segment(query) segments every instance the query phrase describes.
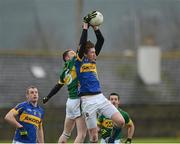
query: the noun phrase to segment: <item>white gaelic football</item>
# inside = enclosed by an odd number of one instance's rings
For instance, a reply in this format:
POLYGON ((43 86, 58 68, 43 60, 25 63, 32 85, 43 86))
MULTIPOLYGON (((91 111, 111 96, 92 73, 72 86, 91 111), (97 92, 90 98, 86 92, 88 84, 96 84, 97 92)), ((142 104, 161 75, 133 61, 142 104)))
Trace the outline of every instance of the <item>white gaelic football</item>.
POLYGON ((96 11, 96 15, 97 13, 96 17, 92 18, 90 22, 91 25, 94 26, 98 26, 102 24, 103 22, 103 16, 100 12, 96 11))

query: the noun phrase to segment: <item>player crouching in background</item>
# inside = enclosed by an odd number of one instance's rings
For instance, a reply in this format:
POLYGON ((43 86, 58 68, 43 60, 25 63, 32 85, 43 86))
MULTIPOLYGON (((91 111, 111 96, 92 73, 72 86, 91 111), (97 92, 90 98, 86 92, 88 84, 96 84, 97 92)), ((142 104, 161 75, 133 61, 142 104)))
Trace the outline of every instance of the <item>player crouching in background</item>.
MULTIPOLYGON (((127 129, 127 138, 125 142, 125 143, 129 143, 130 144, 132 140, 133 134, 134 136, 134 131, 135 129, 134 124, 128 113, 123 110, 119 107, 120 103, 120 96, 116 93, 111 93, 108 98, 113 105, 117 108, 122 115, 125 120, 125 125, 127 129)), ((98 118, 98 124, 99 130, 101 137, 101 141, 99 142, 104 143, 106 143, 112 134, 110 133, 112 133, 113 125, 112 120, 111 120, 107 118, 103 115, 100 115, 98 118)), ((114 138, 114 143, 119 143, 117 144, 121 143, 122 133, 121 129, 120 131, 115 134, 112 135, 114 135, 113 140, 114 138)))

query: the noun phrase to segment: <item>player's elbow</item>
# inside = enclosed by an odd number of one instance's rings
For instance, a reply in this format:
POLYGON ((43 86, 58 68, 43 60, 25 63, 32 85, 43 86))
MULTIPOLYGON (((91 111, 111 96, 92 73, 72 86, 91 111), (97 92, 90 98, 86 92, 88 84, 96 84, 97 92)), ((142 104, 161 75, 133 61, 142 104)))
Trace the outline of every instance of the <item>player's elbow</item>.
POLYGON ((102 45, 103 44, 105 40, 103 36, 101 38, 102 45))
POLYGON ((14 114, 10 111, 5 115, 4 119, 7 121, 10 121, 12 119, 13 115, 14 114))
POLYGON ((133 121, 131 123, 131 127, 135 128, 133 121))
POLYGON ((105 40, 103 36, 102 39, 103 43, 105 40))
POLYGON ((4 120, 8 121, 10 118, 9 113, 7 113, 4 118, 4 120))
POLYGON ((135 127, 134 123, 132 123, 132 127, 133 131, 135 131, 135 127))

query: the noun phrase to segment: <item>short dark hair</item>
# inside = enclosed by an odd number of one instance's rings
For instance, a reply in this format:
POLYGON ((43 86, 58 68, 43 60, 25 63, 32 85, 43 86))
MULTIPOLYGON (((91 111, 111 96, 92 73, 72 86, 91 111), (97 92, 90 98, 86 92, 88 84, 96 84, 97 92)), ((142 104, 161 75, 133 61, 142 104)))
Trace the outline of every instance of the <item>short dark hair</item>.
POLYGON ((117 99, 120 100, 120 97, 118 93, 110 93, 109 97, 107 98, 110 99, 110 96, 115 95, 119 98, 117 99))
POLYGON ((29 93, 29 89, 35 89, 36 88, 37 90, 37 87, 36 87, 32 85, 30 86, 26 89, 26 95, 30 94, 29 93))
POLYGON ((68 54, 69 51, 71 51, 71 49, 66 50, 63 54, 63 59, 65 63, 66 61, 66 59, 65 59, 68 54))
POLYGON ((85 45, 85 49, 84 53, 87 54, 90 48, 94 48, 96 46, 90 41, 91 40, 87 41, 85 45))

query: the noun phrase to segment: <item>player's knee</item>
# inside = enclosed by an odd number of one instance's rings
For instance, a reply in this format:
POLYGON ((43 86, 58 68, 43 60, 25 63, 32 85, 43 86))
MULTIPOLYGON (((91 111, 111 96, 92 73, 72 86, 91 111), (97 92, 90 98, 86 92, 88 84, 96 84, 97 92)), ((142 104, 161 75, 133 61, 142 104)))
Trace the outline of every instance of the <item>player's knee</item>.
POLYGON ((125 121, 124 118, 119 118, 119 119, 116 123, 117 126, 119 127, 123 127, 125 125, 125 121))
POLYGON ((98 134, 96 129, 92 129, 94 130, 90 131, 90 141, 94 143, 98 142, 98 134))
POLYGON ((125 121, 123 117, 121 118, 119 118, 118 124, 121 128, 122 127, 125 125, 125 121))
POLYGON ((89 140, 93 143, 97 143, 98 141, 98 136, 96 135, 92 135, 91 139, 89 140))
POLYGON ((125 123, 125 121, 123 117, 120 113, 115 113, 112 117, 113 122, 114 122, 117 127, 123 127, 125 123))

